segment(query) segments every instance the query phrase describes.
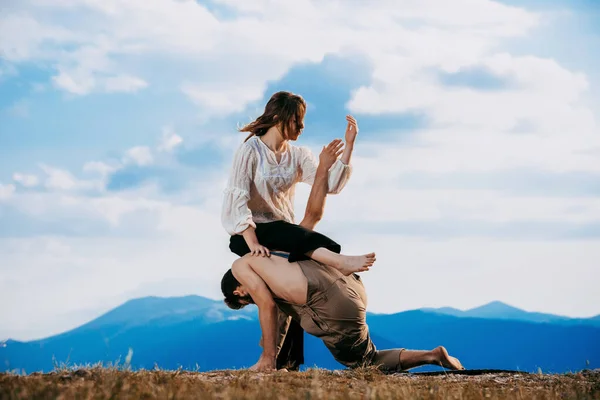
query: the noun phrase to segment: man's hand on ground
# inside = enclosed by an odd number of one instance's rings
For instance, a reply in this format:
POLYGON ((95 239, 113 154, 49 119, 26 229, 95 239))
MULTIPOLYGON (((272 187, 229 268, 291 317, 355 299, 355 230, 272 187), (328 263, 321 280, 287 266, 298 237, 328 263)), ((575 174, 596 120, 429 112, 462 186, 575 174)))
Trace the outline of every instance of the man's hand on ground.
POLYGON ((319 159, 319 166, 325 168, 329 170, 337 160, 343 151, 343 143, 341 139, 335 139, 330 143, 326 146, 324 146, 320 154, 319 159))
POLYGON ((263 354, 259 359, 257 363, 250 367, 249 370, 257 372, 272 372, 276 371, 276 358, 274 357, 268 357, 263 354))

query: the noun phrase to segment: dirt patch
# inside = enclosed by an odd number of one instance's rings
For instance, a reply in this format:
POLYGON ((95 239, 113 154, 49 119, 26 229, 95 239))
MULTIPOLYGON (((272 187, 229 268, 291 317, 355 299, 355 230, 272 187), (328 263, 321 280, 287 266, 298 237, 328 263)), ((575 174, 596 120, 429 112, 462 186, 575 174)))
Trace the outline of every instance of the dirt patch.
POLYGON ((44 374, 36 373, 25 376, 10 374, 0 374, 0 399, 54 398, 59 399, 99 399, 108 398, 131 399, 353 399, 577 399, 600 399, 600 370, 586 371, 570 374, 529 374, 513 372, 481 371, 477 373, 393 374, 386 375, 370 368, 340 371, 312 369, 302 372, 280 372, 269 374, 253 373, 245 370, 204 372, 176 371, 131 371, 107 368, 90 368, 44 374))

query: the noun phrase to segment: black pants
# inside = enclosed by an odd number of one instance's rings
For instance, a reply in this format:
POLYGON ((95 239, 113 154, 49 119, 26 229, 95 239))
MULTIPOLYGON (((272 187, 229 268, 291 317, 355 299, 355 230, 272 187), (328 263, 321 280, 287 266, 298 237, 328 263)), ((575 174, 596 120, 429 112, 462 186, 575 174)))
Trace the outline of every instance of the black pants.
MULTIPOLYGON (((314 231, 283 221, 276 221, 268 223, 258 223, 256 227, 256 235, 260 244, 265 247, 271 250, 280 250, 290 253, 289 262, 302 261, 310 258, 304 254, 322 247, 339 254, 341 251, 341 246, 326 236, 314 231)), ((230 250, 241 257, 250 252, 250 251, 242 235, 232 235, 230 241, 230 250)))
MULTIPOLYGON (((256 224, 256 233, 259 243, 271 250, 279 250, 289 252, 289 262, 299 261, 309 259, 306 253, 322 247, 339 254, 341 250, 341 246, 327 237, 317 232, 283 221, 256 224)), ((304 343, 304 332, 298 323, 292 320, 282 347, 277 358, 277 368, 287 368, 291 370, 297 370, 304 361, 303 347, 304 343)), ((242 235, 232 235, 230 241, 230 250, 241 257, 250 252, 248 247, 242 235)))

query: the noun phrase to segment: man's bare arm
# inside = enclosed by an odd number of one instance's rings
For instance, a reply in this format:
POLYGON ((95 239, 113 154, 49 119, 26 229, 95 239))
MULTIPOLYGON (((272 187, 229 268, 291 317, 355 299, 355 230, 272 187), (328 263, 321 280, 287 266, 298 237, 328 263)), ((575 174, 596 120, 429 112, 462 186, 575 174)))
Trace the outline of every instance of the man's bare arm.
POLYGON ((263 340, 263 352, 259 360, 252 369, 261 370, 275 369, 277 352, 276 345, 277 333, 277 309, 271 293, 263 279, 254 271, 246 258, 242 257, 235 262, 232 267, 232 272, 235 278, 246 288, 259 310, 259 319, 261 327, 263 340))
POLYGON ((319 164, 313 185, 312 186, 303 220, 301 221, 299 225, 307 229, 314 230, 314 228, 322 218, 324 211, 328 189, 328 170, 319 164))
POLYGON ((335 162, 342 151, 343 144, 340 139, 336 139, 323 149, 319 157, 319 163, 308 201, 304 217, 299 225, 307 229, 313 230, 316 225, 322 218, 324 211, 327 193, 328 193, 328 176, 329 170, 335 162))

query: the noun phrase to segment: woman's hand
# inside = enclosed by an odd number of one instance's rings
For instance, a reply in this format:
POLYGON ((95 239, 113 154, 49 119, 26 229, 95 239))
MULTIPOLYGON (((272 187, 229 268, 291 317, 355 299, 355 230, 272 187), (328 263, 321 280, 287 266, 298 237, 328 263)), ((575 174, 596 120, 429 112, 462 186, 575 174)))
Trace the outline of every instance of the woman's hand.
POLYGON ((249 244, 250 251, 251 249, 250 255, 255 256, 270 257, 270 253, 269 249, 261 245, 259 245, 261 244, 257 242, 250 245, 249 244))
POLYGON ((354 117, 350 116, 352 115, 347 115, 346 118, 347 122, 348 122, 345 134, 345 139, 347 144, 354 144, 354 142, 358 133, 359 129, 358 128, 357 122, 354 117))
POLYGON ((327 169, 328 170, 331 168, 343 151, 343 143, 341 139, 335 139, 330 143, 326 146, 324 146, 319 156, 319 166, 327 169))
POLYGON ((260 255, 270 257, 270 253, 268 249, 259 243, 255 232, 255 228, 253 226, 249 226, 248 228, 243 231, 242 235, 247 245, 250 250, 250 254, 254 256, 260 255))

